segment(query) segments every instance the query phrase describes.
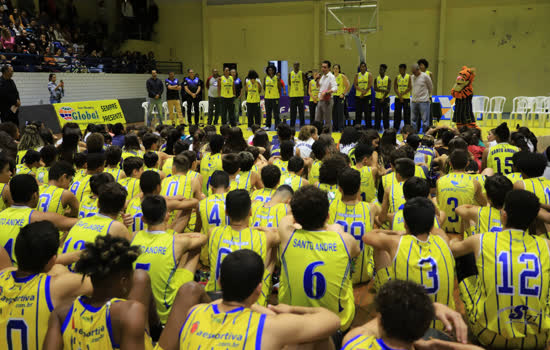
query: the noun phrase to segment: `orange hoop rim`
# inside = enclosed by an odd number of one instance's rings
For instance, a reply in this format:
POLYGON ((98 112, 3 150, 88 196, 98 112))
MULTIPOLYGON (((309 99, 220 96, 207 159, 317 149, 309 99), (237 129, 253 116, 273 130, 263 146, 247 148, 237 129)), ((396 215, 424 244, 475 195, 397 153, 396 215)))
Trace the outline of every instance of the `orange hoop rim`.
POLYGON ((358 28, 356 27, 342 27, 342 32, 346 34, 353 34, 358 32, 358 28))

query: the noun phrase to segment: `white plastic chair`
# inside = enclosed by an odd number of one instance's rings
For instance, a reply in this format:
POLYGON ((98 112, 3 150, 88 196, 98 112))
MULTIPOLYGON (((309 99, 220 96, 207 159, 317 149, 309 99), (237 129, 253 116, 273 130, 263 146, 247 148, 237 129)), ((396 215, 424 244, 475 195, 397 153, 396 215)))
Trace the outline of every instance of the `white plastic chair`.
POLYGON ((523 96, 513 98, 513 109, 510 115, 510 124, 514 121, 521 121, 520 126, 526 126, 526 117, 529 110, 529 102, 528 98, 523 96))
POLYGON ((149 102, 143 102, 142 105, 141 105, 144 110, 144 121, 145 125, 147 125, 148 119, 148 114, 149 102))
POLYGON ((184 117, 184 120, 187 114, 187 110, 188 106, 187 101, 183 101, 182 106, 182 113, 184 117))
POLYGON ((543 111, 539 117, 541 127, 546 127, 547 122, 550 116, 550 97, 546 97, 544 101, 543 110, 543 111))
POLYGON ((506 103, 506 98, 502 96, 495 96, 490 99, 489 108, 487 112, 487 118, 488 120, 491 115, 492 117, 491 121, 489 126, 494 125, 495 120, 497 121, 496 126, 500 125, 502 121, 502 115, 505 103, 506 103))
POLYGON ((162 107, 163 107, 164 114, 166 117, 167 119, 169 116, 169 110, 167 102, 166 101, 162 103, 162 107))
POLYGON ((539 127, 543 128, 547 117, 548 113, 547 109, 548 99, 546 96, 539 96, 534 98, 533 103, 530 110, 527 115, 527 120, 531 122, 531 126, 535 127, 535 116, 538 116, 539 122, 539 127))
POLYGON ((472 107, 474 115, 476 119, 477 120, 481 120, 481 121, 480 125, 485 126, 487 121, 487 113, 489 109, 490 100, 489 97, 485 96, 474 96, 472 99, 472 107))

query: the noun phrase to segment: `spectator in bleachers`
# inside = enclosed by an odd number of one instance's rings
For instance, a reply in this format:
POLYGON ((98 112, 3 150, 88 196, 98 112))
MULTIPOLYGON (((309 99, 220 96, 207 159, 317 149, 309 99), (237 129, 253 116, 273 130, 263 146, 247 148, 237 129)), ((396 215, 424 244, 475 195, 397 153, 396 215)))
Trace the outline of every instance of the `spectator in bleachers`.
POLYGON ((18 27, 24 27, 22 24, 21 17, 19 13, 17 8, 14 8, 12 13, 9 18, 10 18, 10 22, 17 26, 18 27))
POLYGON ((51 52, 50 46, 45 48, 43 60, 44 66, 46 70, 49 70, 54 68, 56 64, 56 61, 51 52))
POLYGON ((10 31, 6 28, 3 28, 1 32, 1 38, 0 40, 3 50, 8 52, 12 52, 14 51, 15 43, 15 37, 11 35, 10 31))
POLYGON ((9 15, 8 11, 2 6, 0 6, 0 25, 8 27, 10 23, 9 15))
POLYGON ((56 83, 56 74, 51 73, 49 76, 48 89, 50 93, 50 103, 60 103, 61 99, 64 95, 64 82, 62 81, 61 80, 59 84, 56 83))

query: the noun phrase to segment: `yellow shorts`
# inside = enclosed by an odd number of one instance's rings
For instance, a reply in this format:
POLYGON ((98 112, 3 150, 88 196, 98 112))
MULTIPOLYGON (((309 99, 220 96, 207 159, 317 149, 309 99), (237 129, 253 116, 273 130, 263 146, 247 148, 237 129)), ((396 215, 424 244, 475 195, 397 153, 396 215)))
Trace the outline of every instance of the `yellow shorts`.
POLYGON ((507 338, 487 329, 483 325, 477 324, 471 324, 471 329, 474 336, 483 347, 486 348, 501 350, 515 349, 526 350, 545 350, 548 339, 548 334, 543 334, 531 335, 521 338, 520 337, 514 338, 507 338))
POLYGON ((391 267, 388 267, 375 271, 374 282, 373 286, 376 291, 380 291, 378 290, 386 283, 391 280, 391 267))

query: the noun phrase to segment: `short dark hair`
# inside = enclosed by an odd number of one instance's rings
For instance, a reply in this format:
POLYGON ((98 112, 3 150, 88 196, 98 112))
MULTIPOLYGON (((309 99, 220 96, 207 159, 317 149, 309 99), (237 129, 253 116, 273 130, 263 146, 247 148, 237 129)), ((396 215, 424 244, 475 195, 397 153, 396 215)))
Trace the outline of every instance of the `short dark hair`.
POLYGON ((41 156, 40 152, 33 150, 28 150, 25 154, 22 160, 24 164, 32 164, 38 162, 40 162, 41 156))
POLYGON ((173 153, 175 156, 180 154, 185 151, 189 149, 190 145, 191 144, 180 139, 178 139, 174 144, 172 148, 173 148, 173 153))
POLYGON ((55 146, 53 145, 45 145, 40 151, 41 158, 44 163, 46 166, 50 166, 53 162, 55 162, 57 155, 57 150, 55 146))
POLYGON ((370 145, 359 143, 355 148, 355 153, 354 153, 356 161, 356 163, 358 163, 362 162, 364 158, 366 158, 371 157, 374 151, 374 148, 370 145))
POLYGON ((505 224, 506 227, 516 229, 527 230, 538 214, 540 207, 540 202, 537 196, 530 192, 523 190, 512 190, 505 196, 504 209, 507 215, 507 221, 505 224))
POLYGON ((400 175, 403 179, 408 179, 414 176, 415 174, 415 165, 414 161, 408 158, 400 158, 395 161, 395 169, 396 173, 400 175))
POLYGON ((293 142, 289 140, 285 140, 280 143, 280 149, 281 159, 284 161, 288 161, 294 154, 294 142, 293 142))
POLYGON ((149 133, 145 133, 142 138, 142 142, 145 149, 148 150, 152 147, 153 144, 158 142, 160 137, 155 134, 151 133, 147 132, 149 133))
POLYGON ((61 175, 66 175, 68 179, 69 178, 74 177, 75 173, 75 169, 73 167, 69 162, 65 161, 58 161, 53 164, 50 168, 48 173, 49 179, 50 180, 58 180, 63 176, 61 175))
POLYGON ((407 201, 413 198, 418 197, 427 198, 430 193, 430 187, 429 182, 425 179, 419 177, 413 176, 405 181, 403 185, 403 191, 405 200, 407 201))
POLYGON ((190 150, 186 150, 180 153, 182 154, 188 158, 190 164, 190 168, 193 162, 197 161, 197 156, 196 152, 190 150))
POLYGON ((254 158, 253 154, 247 151, 243 151, 238 153, 239 161, 239 166, 240 170, 246 172, 246 171, 250 171, 254 164, 255 159, 254 158))
POLYGON ((140 150, 140 144, 138 136, 134 134, 126 134, 124 138, 124 148, 127 150, 140 150))
POLYGON ((296 173, 303 169, 304 165, 304 162, 302 158, 301 157, 293 156, 288 162, 288 170, 291 172, 296 173))
POLYGON ((250 212, 251 204, 251 200, 249 194, 245 189, 241 189, 231 191, 227 194, 226 201, 226 212, 230 219, 238 221, 246 218, 250 212))
POLYGON ((272 189, 276 187, 280 181, 281 173, 280 169, 277 166, 273 165, 267 165, 262 168, 261 173, 261 178, 263 183, 266 188, 270 188, 272 189))
POLYGON ((491 202, 492 206, 498 209, 502 208, 504 204, 506 196, 509 192, 513 190, 513 184, 506 176, 498 174, 494 174, 496 175, 486 177, 485 183, 484 185, 488 198, 491 202))
POLYGON ((298 223, 306 230, 317 230, 323 227, 328 216, 329 210, 329 200, 326 192, 312 185, 302 187, 295 192, 290 204, 293 216, 298 223))
POLYGON ((262 281, 264 273, 264 264, 262 259, 259 254, 249 249, 241 249, 227 255, 222 262, 220 270, 220 275, 218 276, 222 290, 224 301, 242 302, 248 298, 262 281))
POLYGON ((406 69, 407 67, 407 65, 402 63, 403 64, 399 64, 399 69, 403 68, 406 69))
POLYGON ((418 65, 423 64, 424 64, 424 65, 427 69, 429 66, 428 61, 426 59, 422 58, 418 60, 417 63, 418 65))
POLYGON ((507 142, 510 138, 510 131, 508 127, 506 122, 504 122, 495 128, 494 133, 497 138, 498 138, 500 142, 507 142))
POLYGON ((293 132, 289 125, 284 123, 282 123, 277 126, 277 134, 281 143, 286 140, 291 140, 292 136, 293 136, 293 132))
POLYGON ((212 174, 210 178, 210 187, 215 188, 217 188, 222 187, 226 189, 230 186, 230 181, 229 176, 225 171, 217 170, 212 173, 212 174))
POLYGON ((30 223, 22 228, 16 238, 14 250, 15 256, 17 260, 18 268, 23 271, 37 273, 42 272, 52 257, 56 255, 59 247, 59 232, 55 226, 50 221, 38 221, 40 222, 30 223))
POLYGON ((222 158, 222 166, 224 171, 231 175, 236 173, 239 171, 240 167, 240 159, 238 155, 233 153, 225 154, 222 158))
POLYGON ((162 196, 158 195, 146 195, 143 200, 141 204, 144 220, 148 225, 156 225, 161 224, 164 220, 166 216, 167 211, 167 207, 166 200, 162 196))
POLYGON ((346 160, 339 154, 335 154, 324 160, 321 166, 319 172, 319 182, 331 185, 337 184, 338 180, 338 176, 339 172, 348 167, 346 160))
POLYGON ((432 201, 425 197, 416 197, 406 201, 403 211, 404 220, 411 234, 415 236, 422 234, 429 233, 433 227, 435 214, 435 207, 432 201))
POLYGON ((126 158, 123 163, 123 170, 128 178, 129 177, 131 176, 134 170, 138 170, 143 167, 144 162, 142 158, 138 157, 131 156, 131 157, 126 158))
POLYGON ((331 68, 331 62, 327 60, 322 61, 322 64, 327 64, 328 68, 331 68))
POLYGON ((156 172, 151 170, 150 170, 143 172, 143 173, 140 178, 140 187, 143 193, 146 194, 150 194, 154 192, 157 187, 157 186, 161 184, 161 179, 159 173, 156 172))
POLYGON ((146 167, 150 168, 154 168, 158 163, 159 157, 157 153, 153 152, 146 152, 143 157, 144 163, 146 167))
POLYGON ((415 150, 419 147, 421 141, 420 137, 416 134, 409 134, 406 140, 407 144, 415 150))
POLYGON ((85 153, 79 152, 81 153, 76 153, 74 156, 74 163, 77 168, 83 168, 87 161, 87 156, 85 153))
POLYGON ((455 149, 449 156, 449 158, 451 166, 456 170, 461 170, 465 169, 468 163, 469 159, 469 155, 468 151, 461 149, 455 149))
POLYGON ((513 155, 517 155, 516 161, 514 164, 519 171, 524 174, 529 178, 541 177, 544 173, 548 162, 544 154, 524 151, 520 152, 517 152, 513 155))
POLYGON ((106 164, 111 166, 115 166, 120 163, 122 153, 122 149, 118 146, 114 145, 108 148, 105 152, 106 164))
POLYGON ((390 152, 390 164, 394 166, 395 166, 397 158, 398 159, 405 158, 409 158, 407 151, 405 148, 406 147, 401 147, 390 152))
POLYGON ((105 155, 102 153, 88 153, 86 157, 86 162, 88 171, 89 170, 94 171, 102 167, 104 167, 105 163, 105 155))
POLYGON ((176 169, 177 172, 186 172, 190 169, 191 163, 189 160, 189 158, 184 155, 180 154, 175 156, 173 161, 173 165, 176 169))
POLYGON ((128 193, 126 189, 121 185, 115 182, 104 185, 100 194, 99 193, 98 205, 100 212, 111 215, 115 215, 121 212, 124 207, 128 193))
POLYGON ((380 68, 382 68, 387 69, 387 65, 385 64, 380 64, 380 68))
POLYGON ((114 177, 109 173, 107 173, 103 172, 105 173, 94 174, 90 179, 90 188, 93 194, 99 196, 100 193, 102 189, 102 186, 108 183, 114 183, 115 181, 114 177))
POLYGON ((95 132, 88 136, 86 140, 86 144, 87 152, 90 153, 94 153, 103 152, 103 149, 105 141, 103 134, 95 132))
POLYGON ((360 189, 361 181, 361 176, 360 172, 354 169, 350 168, 346 168, 339 172, 338 179, 338 185, 342 190, 344 195, 350 196, 358 193, 360 189))
POLYGON ((37 193, 38 195, 39 190, 38 185, 36 179, 32 175, 26 174, 20 174, 12 177, 9 183, 10 193, 15 204, 25 203, 29 202, 32 198, 33 194, 37 193))
POLYGON ((421 338, 429 328, 435 316, 435 312, 432 301, 426 292, 425 287, 410 281, 398 280, 392 280, 383 285, 375 298, 376 311, 380 314, 381 324, 384 333, 390 338, 399 340, 403 342, 411 343, 421 338))
POLYGON ((215 154, 220 153, 224 143, 224 137, 218 134, 214 134, 209 137, 209 144, 212 154, 215 154))
POLYGON ((455 134, 452 132, 448 130, 444 130, 441 136, 441 139, 444 146, 448 146, 448 145, 453 138, 455 137, 455 134))
POLYGON ((319 139, 312 144, 312 152, 317 160, 322 160, 325 156, 327 152, 327 149, 328 145, 323 141, 319 139))

